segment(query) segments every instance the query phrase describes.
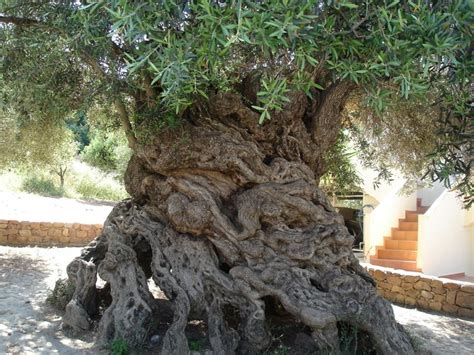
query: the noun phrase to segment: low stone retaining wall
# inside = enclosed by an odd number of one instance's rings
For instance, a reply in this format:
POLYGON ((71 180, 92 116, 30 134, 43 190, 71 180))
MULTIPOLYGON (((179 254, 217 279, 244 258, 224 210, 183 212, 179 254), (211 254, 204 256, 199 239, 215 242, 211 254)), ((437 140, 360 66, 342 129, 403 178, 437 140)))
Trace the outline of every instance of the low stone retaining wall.
POLYGON ((21 246, 61 245, 76 246, 82 246, 87 244, 101 232, 102 228, 101 224, 58 223, 46 222, 33 222, 9 220, 0 220, 0 245, 21 246))
POLYGON ((434 277, 419 273, 375 266, 366 264, 364 265, 369 273, 376 280, 378 293, 389 301, 403 305, 415 306, 421 309, 432 310, 469 318, 474 318, 474 285, 470 283, 434 277))
MULTIPOLYGON (((443 312, 464 317, 474 318, 474 284, 428 276, 421 273, 411 272, 365 264, 364 266, 377 283, 377 291, 383 297, 392 302, 404 305, 413 306, 423 309, 443 312)), ((57 223, 45 222, 33 222, 9 220, 0 220, 0 245, 21 246, 47 246, 56 245, 83 246, 99 235, 102 229, 102 224, 57 223)))

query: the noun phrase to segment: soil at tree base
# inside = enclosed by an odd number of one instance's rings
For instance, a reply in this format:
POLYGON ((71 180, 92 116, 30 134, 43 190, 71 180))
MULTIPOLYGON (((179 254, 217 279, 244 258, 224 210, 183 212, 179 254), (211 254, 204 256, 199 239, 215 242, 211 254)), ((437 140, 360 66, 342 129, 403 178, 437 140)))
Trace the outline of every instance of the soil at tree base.
MULTIPOLYGON (((11 354, 37 354, 41 353, 54 354, 108 354, 107 350, 100 350, 94 347, 94 332, 88 332, 78 339, 72 339, 66 336, 61 329, 61 314, 44 302, 58 277, 65 277, 65 268, 70 259, 81 252, 79 248, 22 248, 0 247, 0 353, 11 354)), ((397 320, 403 324, 414 338, 422 354, 471 354, 474 347, 474 322, 417 310, 394 306, 397 320)), ((277 336, 272 348, 268 352, 275 354, 295 354, 304 352, 307 347, 312 348, 311 340, 304 336, 304 327, 294 326, 290 323, 287 328, 283 327, 279 331, 281 338, 277 336), (295 340, 298 346, 295 350, 295 340)), ((193 345, 203 350, 207 347, 206 329, 204 323, 199 321, 191 321, 187 330, 187 336, 193 345)), ((155 297, 164 297, 158 288, 152 288, 155 297)), ((167 328, 166 321, 156 333, 161 334, 167 328)), ((170 318, 171 310, 164 306, 163 311, 169 310, 169 314, 163 314, 165 320, 170 318)), ((148 353, 153 354, 159 347, 149 348, 148 353)), ((163 300, 164 305, 169 304, 167 300, 163 300)))

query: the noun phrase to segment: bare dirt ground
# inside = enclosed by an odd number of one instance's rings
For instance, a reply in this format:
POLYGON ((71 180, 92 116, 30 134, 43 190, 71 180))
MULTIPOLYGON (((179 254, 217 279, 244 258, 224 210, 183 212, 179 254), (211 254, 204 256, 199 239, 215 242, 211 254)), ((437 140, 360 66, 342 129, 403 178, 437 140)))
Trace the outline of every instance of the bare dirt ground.
POLYGON ((403 325, 415 340, 415 345, 417 345, 419 353, 424 354, 474 354, 474 321, 447 316, 397 306, 393 306, 397 321, 403 325))
POLYGON ((75 223, 96 224, 103 223, 110 212, 114 204, 107 202, 94 202, 63 198, 59 198, 45 197, 24 193, 4 191, 0 189, 0 219, 7 220, 14 220, 36 222, 52 222, 75 223))
MULTIPOLYGON (((65 277, 65 266, 78 254, 81 248, 26 248, 0 247, 0 354, 98 354, 105 351, 93 347, 93 335, 89 334, 81 339, 68 338, 61 329, 60 314, 44 302, 58 277, 65 277)), ((399 322, 405 326, 414 338, 421 354, 472 354, 474 350, 474 321, 466 320, 394 306, 394 311, 399 322)))
MULTIPOLYGON (((19 248, 0 246, 0 354, 99 354, 108 352, 94 347, 93 332, 79 339, 68 338, 61 329, 61 314, 48 305, 45 301, 56 280, 61 277, 66 277, 66 265, 80 253, 80 248, 19 248)), ((408 329, 415 341, 421 354, 474 354, 474 321, 465 320, 447 316, 394 306, 394 310, 398 321, 408 329)), ((0 191, 0 219, 13 219, 45 222, 49 221, 93 223, 102 223, 110 211, 112 206, 104 204, 90 204, 75 200, 47 198, 26 194, 22 194, 0 191)))
POLYGON ((72 339, 65 336, 61 329, 61 316, 45 302, 48 293, 54 286, 56 280, 60 277, 65 277, 65 267, 73 258, 79 254, 80 248, 15 248, 1 246, 0 251, 0 354, 79 354, 98 353, 94 351, 89 351, 93 345, 92 338, 86 339, 72 339))

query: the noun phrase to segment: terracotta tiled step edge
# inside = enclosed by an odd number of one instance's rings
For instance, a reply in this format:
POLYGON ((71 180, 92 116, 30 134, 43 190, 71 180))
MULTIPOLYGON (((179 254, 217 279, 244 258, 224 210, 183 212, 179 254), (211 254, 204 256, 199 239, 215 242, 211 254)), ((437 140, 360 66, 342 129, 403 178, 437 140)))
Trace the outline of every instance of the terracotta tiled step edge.
POLYGON ((417 207, 423 206, 422 205, 422 199, 421 198, 417 198, 416 201, 416 203, 417 207))
POLYGON ((417 212, 420 214, 422 214, 426 212, 429 208, 429 206, 424 206, 423 207, 421 198, 417 198, 417 212))
POLYGON ((418 231, 418 222, 407 222, 406 220, 402 219, 400 219, 399 222, 399 229, 403 231, 418 231))
POLYGON ((433 277, 417 272, 412 272, 362 263, 368 272, 376 280, 378 293, 389 301, 400 304, 419 308, 474 319, 474 283, 465 282, 433 277))
POLYGON ((418 222, 418 217, 420 213, 419 213, 416 211, 406 211, 405 214, 405 220, 408 222, 418 222))
POLYGON ((419 206, 421 207, 417 207, 417 212, 418 214, 422 214, 426 213, 426 212, 429 208, 429 206, 419 206))
POLYGON ((375 257, 370 257, 370 264, 386 267, 405 270, 412 271, 420 271, 417 267, 416 261, 398 260, 382 259, 375 257))
POLYGON ((387 249, 394 249, 411 250, 416 251, 417 249, 417 241, 407 240, 397 240, 390 237, 385 237, 384 240, 384 247, 387 249))
POLYGON ((397 228, 392 228, 392 232, 391 235, 392 239, 397 240, 406 240, 417 241, 418 233, 418 231, 404 231, 397 228))
POLYGON ((417 255, 417 251, 410 250, 394 249, 389 249, 381 248, 377 250, 377 255, 378 259, 402 260, 405 261, 416 261, 417 255))

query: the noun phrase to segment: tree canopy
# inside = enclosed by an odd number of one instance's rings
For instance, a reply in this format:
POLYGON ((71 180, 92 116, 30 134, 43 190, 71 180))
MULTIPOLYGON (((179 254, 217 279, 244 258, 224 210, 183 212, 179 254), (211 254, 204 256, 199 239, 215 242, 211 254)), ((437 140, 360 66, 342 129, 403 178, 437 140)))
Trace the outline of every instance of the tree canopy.
MULTIPOLYGON (((2 111, 18 127, 34 122, 44 126, 56 127, 75 111, 99 106, 108 111, 107 120, 123 127, 132 148, 144 141, 151 130, 178 126, 190 109, 224 92, 234 92, 241 96, 248 107, 257 113, 259 124, 264 125, 291 100, 291 92, 302 92, 316 103, 330 97, 344 105, 348 91, 358 97, 356 110, 364 115, 360 121, 352 117, 349 124, 366 132, 374 127, 399 127, 401 109, 426 110, 429 120, 413 120, 405 123, 414 129, 419 125, 435 126, 426 172, 433 178, 451 184, 450 177, 456 177, 455 186, 469 199, 473 190, 471 174, 473 151, 472 90, 472 41, 473 5, 468 1, 376 0, 356 1, 334 0, 216 1, 207 0, 185 1, 43 1, 1 0, 0 5, 0 39, 2 43, 0 71, 2 111), (254 82, 253 92, 245 92, 245 82, 254 82)), ((340 124, 324 104, 315 105, 316 115, 330 117, 335 128, 332 134, 309 114, 305 125, 325 151, 337 140, 340 124)), ((385 150, 384 145, 375 143, 370 148, 385 150)))
MULTIPOLYGON (((364 150, 365 161, 393 165, 410 162, 409 174, 420 160, 433 177, 449 183, 453 177, 458 190, 472 203, 473 122, 472 117, 472 5, 470 1, 404 0, 274 0, 48 1, 0 0, 0 69, 2 112, 18 129, 32 125, 62 130, 66 121, 77 112, 85 113, 90 124, 111 128, 121 127, 133 152, 123 180, 132 199, 118 203, 106 220, 102 233, 68 266, 68 275, 75 291, 65 310, 63 325, 78 331, 90 329, 98 316, 97 339, 104 344, 121 338, 133 346, 142 346, 156 328, 157 314, 163 309, 147 287, 150 276, 173 304, 172 319, 160 342, 162 354, 189 354, 189 347, 185 332, 190 317, 202 317, 207 323, 209 342, 214 353, 256 353, 270 349, 273 339, 269 325, 272 313, 280 308, 302 325, 322 352, 339 353, 343 326, 348 324, 366 333, 379 353, 414 354, 408 334, 397 324, 390 304, 376 294, 375 283, 351 252, 354 240, 319 185, 329 170, 328 180, 341 179, 350 182, 346 133, 352 132, 364 150), (108 285, 98 290, 97 273, 108 285), (418 147, 416 154, 410 154, 410 147, 418 147), (397 160, 395 152, 406 156, 397 160)), ((30 133, 50 137, 49 133, 39 130, 30 133)))

